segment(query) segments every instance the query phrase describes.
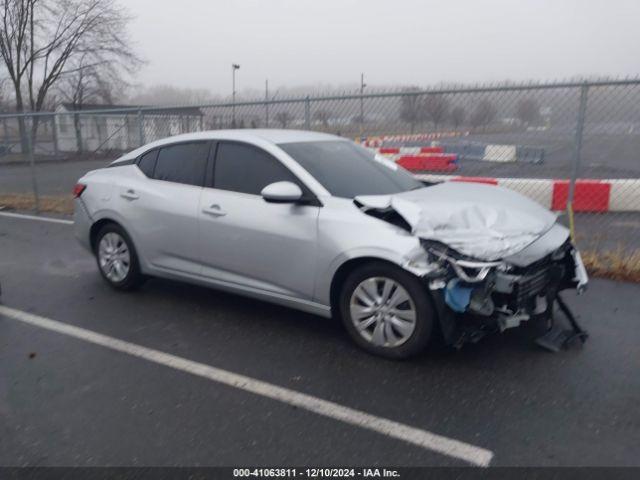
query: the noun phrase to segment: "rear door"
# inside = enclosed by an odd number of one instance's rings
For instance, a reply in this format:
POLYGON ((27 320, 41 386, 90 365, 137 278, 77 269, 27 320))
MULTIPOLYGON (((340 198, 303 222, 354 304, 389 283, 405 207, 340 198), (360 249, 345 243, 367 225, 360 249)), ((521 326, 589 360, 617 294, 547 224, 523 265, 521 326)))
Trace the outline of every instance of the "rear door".
POLYGON ((215 159, 212 188, 205 188, 201 199, 200 218, 201 240, 200 247, 203 265, 203 273, 210 278, 261 290, 300 298, 311 299, 313 295, 316 260, 317 220, 319 212, 318 204, 267 203, 259 193, 268 184, 279 181, 291 181, 299 185, 310 199, 311 193, 286 166, 270 154, 255 146, 239 142, 218 142, 215 159))
POLYGON ((204 184, 211 143, 206 141, 171 144, 151 151, 141 156, 137 163, 138 168, 137 173, 118 186, 119 209, 128 221, 140 254, 151 267, 173 272, 196 274, 200 273, 198 235, 198 208, 204 184))

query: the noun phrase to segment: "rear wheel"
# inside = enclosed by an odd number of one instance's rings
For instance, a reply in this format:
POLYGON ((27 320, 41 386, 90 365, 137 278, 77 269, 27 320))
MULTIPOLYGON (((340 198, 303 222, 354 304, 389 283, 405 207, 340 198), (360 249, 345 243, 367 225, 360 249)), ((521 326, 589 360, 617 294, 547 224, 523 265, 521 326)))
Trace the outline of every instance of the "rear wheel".
POLYGON ((413 275, 399 268, 383 262, 372 262, 353 271, 347 278, 342 288, 340 299, 340 311, 343 322, 352 339, 363 348, 372 353, 392 358, 407 358, 423 351, 431 339, 435 317, 435 311, 425 286, 413 275))
POLYGON ((131 290, 143 283, 144 279, 143 275, 141 274, 137 255, 132 242, 123 228, 116 224, 110 223, 101 228, 96 238, 95 249, 95 253, 99 269, 102 276, 112 287, 121 290, 131 290))

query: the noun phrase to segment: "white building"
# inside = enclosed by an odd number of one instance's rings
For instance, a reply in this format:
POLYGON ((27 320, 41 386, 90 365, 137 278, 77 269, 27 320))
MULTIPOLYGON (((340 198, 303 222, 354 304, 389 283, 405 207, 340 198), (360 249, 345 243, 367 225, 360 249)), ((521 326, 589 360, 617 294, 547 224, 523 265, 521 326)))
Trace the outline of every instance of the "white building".
POLYGON ((204 130, 202 111, 197 107, 161 108, 156 109, 127 105, 105 105, 85 104, 80 107, 66 103, 61 105, 56 109, 55 122, 55 134, 58 150, 62 152, 73 152, 82 151, 86 152, 112 150, 126 151, 155 140, 178 134, 204 130))

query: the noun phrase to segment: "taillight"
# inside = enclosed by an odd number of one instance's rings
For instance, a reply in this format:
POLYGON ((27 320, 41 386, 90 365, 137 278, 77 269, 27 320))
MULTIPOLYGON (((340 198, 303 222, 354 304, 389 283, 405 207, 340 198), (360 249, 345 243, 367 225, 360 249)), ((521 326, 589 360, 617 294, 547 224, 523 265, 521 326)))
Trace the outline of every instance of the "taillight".
POLYGON ((78 183, 74 186, 73 191, 74 198, 79 198, 86 188, 86 185, 81 183, 78 183))

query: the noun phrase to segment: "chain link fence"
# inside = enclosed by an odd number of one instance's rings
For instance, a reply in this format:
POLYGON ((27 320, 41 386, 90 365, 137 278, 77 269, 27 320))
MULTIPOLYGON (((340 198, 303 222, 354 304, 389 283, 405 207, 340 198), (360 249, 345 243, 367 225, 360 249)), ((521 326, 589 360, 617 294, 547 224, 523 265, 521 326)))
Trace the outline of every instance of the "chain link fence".
POLYGON ((464 180, 498 184, 518 191, 563 214, 562 221, 573 224, 577 243, 586 251, 617 253, 640 264, 640 79, 601 82, 512 85, 476 88, 406 89, 391 91, 253 101, 170 108, 143 107, 83 106, 61 105, 56 112, 18 115, 0 115, 0 204, 10 205, 9 198, 20 198, 23 206, 43 210, 57 204, 85 171, 101 166, 134 148, 157 139, 182 133, 229 128, 278 128, 315 130, 351 138, 391 158, 428 181, 464 180))

